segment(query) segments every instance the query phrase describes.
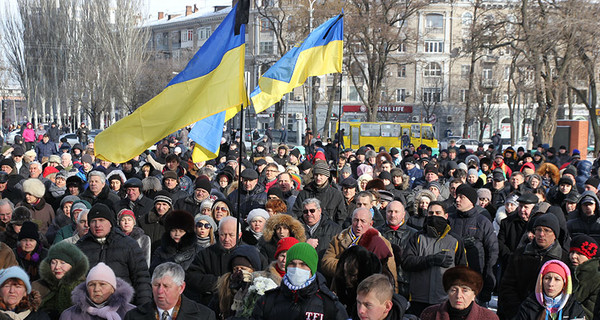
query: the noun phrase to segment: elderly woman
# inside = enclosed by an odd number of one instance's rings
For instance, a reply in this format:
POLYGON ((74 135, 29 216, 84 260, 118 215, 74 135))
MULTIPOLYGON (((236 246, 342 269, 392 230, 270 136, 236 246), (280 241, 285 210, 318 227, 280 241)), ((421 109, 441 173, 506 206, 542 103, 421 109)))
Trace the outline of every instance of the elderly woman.
POLYGON ((256 245, 263 234, 266 223, 269 218, 269 213, 263 209, 257 208, 250 211, 246 220, 248 225, 242 232, 242 241, 247 244, 252 245, 256 245))
POLYGON ((41 310, 48 313, 52 319, 58 319, 62 311, 72 306, 71 297, 72 290, 84 280, 89 267, 88 259, 84 253, 77 247, 73 244, 63 241, 51 247, 46 258, 42 262, 40 266, 40 279, 32 283, 32 288, 40 292, 42 300, 41 310))
POLYGON ((444 289, 448 294, 448 301, 439 304, 431 306, 425 309, 420 316, 421 320, 452 319, 487 320, 499 319, 497 315, 491 310, 481 307, 475 302, 475 298, 480 291, 483 285, 483 281, 481 275, 477 272, 465 266, 457 266, 447 270, 444 274, 442 278, 444 289))
POLYGON ((298 220, 287 214, 282 214, 278 215, 275 215, 269 218, 264 229, 262 237, 258 242, 257 246, 259 247, 260 251, 268 260, 270 262, 274 260, 277 245, 279 240, 288 237, 293 237, 302 242, 306 241, 305 230, 302 224, 298 220))
POLYGON ((515 320, 557 319, 584 319, 585 313, 582 307, 572 294, 572 280, 569 267, 561 261, 557 260, 550 260, 543 265, 539 274, 534 292, 526 300, 522 302, 515 320))
POLYGON ((84 208, 86 209, 81 209, 77 215, 75 230, 72 236, 65 239, 63 241, 74 244, 81 238, 89 232, 89 227, 87 217, 90 209, 84 208))
POLYGON ((218 224, 222 218, 228 216, 232 215, 232 212, 230 202, 225 199, 220 199, 215 201, 212 207, 212 216, 215 222, 218 224))
POLYGON ((44 196, 46 189, 42 181, 38 179, 31 178, 24 181, 23 184, 23 191, 25 194, 25 201, 19 204, 24 206, 31 210, 33 221, 39 222, 40 231, 45 234, 55 217, 54 209, 44 200, 44 196))
POLYGON ((61 320, 65 320, 76 319, 80 320, 95 319, 105 319, 116 320, 123 319, 126 313, 130 310, 136 307, 130 303, 134 295, 134 290, 128 283, 121 279, 116 277, 112 269, 102 262, 99 262, 88 274, 85 283, 82 283, 73 290, 71 298, 73 306, 63 312, 60 317, 61 320))
POLYGON ((22 226, 18 235, 18 241, 16 249, 13 250, 18 263, 27 273, 32 281, 39 279, 39 267, 41 262, 47 255, 48 251, 44 248, 40 242, 40 235, 38 231, 38 225, 30 221, 25 221, 22 226))
POLYGON ((365 191, 368 183, 369 181, 373 180, 373 177, 371 175, 367 174, 362 174, 364 175, 359 176, 358 181, 358 187, 359 191, 365 191))
POLYGON ((136 220, 134 212, 128 209, 121 209, 118 214, 117 217, 120 229, 127 235, 134 239, 138 244, 144 253, 148 265, 150 265, 151 251, 151 241, 149 236, 145 234, 141 228, 136 225, 136 220))
POLYGON ((194 259, 194 258, 202 248, 197 243, 197 237, 194 231, 194 219, 191 214, 186 211, 177 210, 169 214, 165 219, 165 232, 161 239, 161 246, 154 251, 149 271, 152 273, 157 266, 165 262, 174 262, 180 265, 186 271, 194 259))
POLYGON ((22 319, 26 320, 43 319, 50 319, 47 314, 39 310, 41 299, 39 292, 32 290, 29 277, 23 269, 16 266, 14 266, 0 271, 0 318, 5 319, 22 319))
POLYGON ((197 239, 197 243, 201 248, 205 248, 215 243, 215 231, 218 227, 210 215, 205 215, 197 214, 194 218, 195 227, 195 231, 197 239))

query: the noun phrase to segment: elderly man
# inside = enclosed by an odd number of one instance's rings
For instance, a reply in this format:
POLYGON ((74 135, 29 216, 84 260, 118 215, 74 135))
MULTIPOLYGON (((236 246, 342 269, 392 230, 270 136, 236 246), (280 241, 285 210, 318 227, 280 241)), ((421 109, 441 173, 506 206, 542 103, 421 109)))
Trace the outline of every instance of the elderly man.
POLYGON ((210 181, 204 177, 200 177, 195 180, 193 194, 184 198, 181 198, 174 202, 174 209, 187 211, 194 215, 200 211, 200 206, 203 201, 209 198, 212 188, 210 181))
POLYGON ((504 268, 508 264, 508 260, 510 256, 518 246, 527 229, 527 225, 531 217, 535 213, 534 208, 539 200, 537 196, 531 192, 527 191, 520 196, 517 200, 519 204, 517 210, 517 214, 513 214, 502 220, 500 224, 500 229, 498 235, 499 255, 500 263, 504 268))
MULTIPOLYGON (((333 278, 340 257, 343 252, 350 247, 358 244, 361 237, 367 230, 371 229, 373 224, 372 215, 369 209, 362 207, 364 208, 357 208, 353 213, 351 226, 343 230, 331 240, 328 248, 323 256, 321 269, 326 276, 333 278)), ((388 259, 387 265, 394 278, 395 282, 397 279, 396 263, 394 259, 388 259)), ((392 246, 388 240, 382 237, 383 241, 391 252, 393 252, 392 246)))
POLYGON ((79 194, 80 199, 84 200, 93 205, 100 203, 104 204, 114 211, 115 215, 119 210, 119 204, 120 200, 121 200, 117 194, 111 191, 106 183, 106 178, 105 174, 99 171, 91 171, 88 176, 88 187, 80 196, 79 194))
POLYGON ((324 214, 329 218, 340 225, 346 220, 348 213, 344 204, 344 197, 340 191, 329 183, 330 172, 327 163, 318 159, 313 168, 313 181, 306 185, 304 190, 300 191, 293 207, 293 212, 296 217, 300 217, 302 214, 302 204, 305 199, 310 198, 318 198, 324 206, 324 214))
MULTIPOLYGON (((403 204, 399 201, 391 201, 386 208, 386 223, 378 228, 378 230, 381 234, 381 236, 390 241, 394 250, 394 256, 398 259, 400 258, 408 241, 417 231, 417 230, 407 225, 405 219, 406 212, 403 204)), ((402 270, 399 261, 396 261, 397 265, 398 279, 398 290, 401 295, 408 297, 408 290, 409 280, 407 275, 402 270)))
POLYGON ((141 180, 137 178, 130 178, 124 183, 123 188, 125 189, 127 196, 126 198, 121 200, 119 204, 119 209, 128 209, 133 211, 135 215, 136 221, 140 221, 144 216, 150 212, 154 205, 153 200, 143 195, 142 191, 143 189, 143 185, 141 180))
POLYGON ((242 171, 241 175, 242 181, 241 187, 229 194, 228 199, 232 205, 232 208, 238 208, 238 193, 240 193, 240 216, 245 219, 250 211, 257 208, 263 208, 267 200, 267 194, 264 187, 258 183, 259 174, 256 170, 248 168, 242 171))
POLYGON ((320 259, 322 258, 332 238, 342 231, 341 227, 330 219, 322 215, 321 202, 315 198, 309 198, 303 201, 303 216, 299 219, 304 227, 307 238, 306 242, 313 246, 316 249, 320 259))
POLYGON ((228 265, 230 256, 242 234, 241 227, 238 228, 239 232, 236 236, 237 220, 233 217, 229 216, 221 219, 218 229, 218 242, 199 252, 186 272, 186 282, 188 283, 186 295, 192 299, 205 305, 209 303, 215 291, 217 281, 219 277, 229 271, 228 265))
POLYGON ((70 153, 64 153, 60 155, 61 160, 60 163, 63 168, 68 172, 69 171, 73 168, 72 157, 70 153))
POLYGON ((165 231, 164 220, 167 214, 172 211, 172 201, 167 191, 162 190, 155 195, 153 208, 145 215, 141 219, 137 220, 139 227, 143 229, 145 234, 149 236, 151 240, 151 251, 153 252, 157 247, 161 245, 161 240, 162 236, 165 231))
POLYGON ((8 224, 11 220, 12 218, 12 214, 14 210, 14 204, 8 199, 0 199, 0 232, 2 232, 6 231, 6 228, 8 224))
POLYGON ((129 311, 125 316, 124 320, 147 319, 186 319, 200 319, 212 320, 216 319, 214 312, 208 308, 189 299, 182 294, 186 286, 185 279, 185 274, 183 268, 177 264, 172 262, 166 262, 156 267, 152 276, 152 287, 153 301, 149 302, 129 311))
POLYGON ((122 233, 115 223, 115 213, 106 205, 100 203, 93 205, 87 216, 89 223, 89 232, 82 237, 76 244, 88 257, 90 266, 93 266, 100 262, 107 264, 114 272, 116 276, 131 284, 136 293, 134 304, 139 305, 145 303, 151 299, 151 291, 148 267, 145 256, 137 242, 132 238, 122 233))

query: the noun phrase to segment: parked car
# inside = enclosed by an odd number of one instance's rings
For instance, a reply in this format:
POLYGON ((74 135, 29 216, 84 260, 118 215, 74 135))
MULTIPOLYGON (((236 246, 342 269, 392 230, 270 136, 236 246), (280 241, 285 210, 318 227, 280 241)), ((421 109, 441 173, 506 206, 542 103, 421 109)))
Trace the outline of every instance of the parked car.
MULTIPOLYGON (((439 141, 439 148, 440 150, 447 149, 449 144, 450 140, 454 140, 457 141, 463 138, 460 136, 448 136, 450 137, 446 137, 440 140, 439 141)), ((461 145, 459 144, 457 143, 457 145, 461 145)))
POLYGON ((91 142, 93 142, 98 134, 104 130, 100 129, 94 129, 92 130, 91 130, 88 136, 88 140, 91 142))
POLYGON ((472 152, 476 151, 480 142, 478 140, 472 139, 460 139, 456 141, 456 145, 460 146, 459 147, 463 145, 466 147, 467 151, 472 152))
POLYGON ((68 143, 72 146, 77 143, 79 143, 77 135, 74 133, 66 133, 68 134, 63 134, 59 137, 59 141, 63 139, 64 138, 66 138, 68 143))
POLYGON ((15 137, 18 135, 20 135, 21 130, 20 129, 16 129, 10 132, 6 135, 6 143, 11 145, 14 144, 15 137))

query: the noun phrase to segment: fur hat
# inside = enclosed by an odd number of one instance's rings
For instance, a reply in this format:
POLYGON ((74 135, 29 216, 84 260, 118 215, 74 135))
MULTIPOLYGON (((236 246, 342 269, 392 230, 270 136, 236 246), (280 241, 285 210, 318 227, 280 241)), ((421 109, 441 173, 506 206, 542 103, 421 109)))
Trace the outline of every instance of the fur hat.
POLYGON ((28 208, 23 206, 20 206, 15 208, 12 215, 10 223, 13 224, 18 225, 22 225, 26 221, 31 221, 32 217, 32 213, 31 212, 28 208))
POLYGON ((483 286, 483 279, 479 273, 465 266, 456 266, 445 271, 443 275, 443 287, 446 292, 454 285, 466 285, 474 291, 476 296, 480 292, 483 286))
POLYGON ((358 245, 365 247, 369 251, 374 253, 380 260, 387 258, 393 257, 393 254, 387 246, 385 242, 381 237, 378 231, 374 228, 370 228, 361 236, 358 245))
POLYGON ((23 281, 27 289, 27 294, 31 293, 32 287, 31 289, 30 279, 28 275, 21 267, 17 266, 13 266, 6 269, 1 270, 0 275, 0 286, 2 286, 7 280, 12 279, 19 279, 23 281))
POLYGON ((23 182, 23 191, 24 193, 28 193, 38 198, 43 198, 45 193, 46 189, 42 181, 38 179, 32 178, 28 179, 23 182))
POLYGON ((369 190, 373 189, 378 190, 385 190, 385 185, 383 181, 383 180, 376 178, 378 179, 374 179, 368 182, 365 188, 365 190, 369 190))
POLYGON ((290 230, 290 236, 291 236, 297 239, 301 242, 306 241, 305 229, 301 222, 289 215, 285 214, 272 215, 268 220, 263 231, 263 239, 268 242, 270 241, 275 233, 276 226, 282 224, 288 226, 290 230))
POLYGON ((117 281, 116 276, 113 270, 109 266, 102 262, 100 262, 90 270, 86 278, 86 285, 91 281, 97 280, 106 282, 110 284, 116 289, 117 287, 117 281))
POLYGON ((252 222, 253 219, 257 217, 261 217, 265 219, 265 221, 269 219, 270 216, 266 210, 260 208, 256 208, 256 209, 251 210, 248 215, 246 220, 247 222, 248 223, 252 222))
POLYGON ((61 241, 51 246, 45 259, 49 264, 52 259, 58 259, 63 261, 74 267, 75 265, 85 264, 85 270, 89 269, 89 263, 87 257, 76 245, 69 243, 65 241, 61 241))
POLYGON ((164 223, 166 232, 169 232, 174 229, 181 229, 188 233, 193 233, 195 224, 194 223, 194 218, 188 211, 177 210, 172 212, 165 217, 164 223))

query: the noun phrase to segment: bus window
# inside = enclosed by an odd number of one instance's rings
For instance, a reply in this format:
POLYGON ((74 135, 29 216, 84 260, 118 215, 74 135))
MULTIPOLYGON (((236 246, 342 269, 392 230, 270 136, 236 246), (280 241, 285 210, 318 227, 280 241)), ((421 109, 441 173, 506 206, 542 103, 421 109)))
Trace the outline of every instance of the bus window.
POLYGON ((421 136, 421 126, 418 124, 414 125, 411 125, 411 137, 414 138, 420 138, 421 136))
POLYGON ((359 128, 357 127, 351 127, 351 145, 359 145, 360 143, 360 135, 359 128))
POLYGON ((402 135, 400 134, 401 126, 398 124, 381 124, 381 136, 384 137, 399 137, 402 135))
POLYGON ((405 135, 410 136, 410 128, 408 127, 403 127, 402 130, 402 135, 407 134, 405 135))
POLYGON ((434 138, 434 136, 433 132, 432 127, 427 126, 423 126, 422 129, 422 133, 423 139, 430 140, 434 138))
POLYGON ((381 133, 380 124, 376 124, 366 123, 365 124, 361 124, 360 128, 361 130, 361 136, 368 137, 376 137, 381 136, 381 133))
POLYGON ((346 123, 341 123, 340 128, 340 130, 344 130, 344 136, 349 136, 350 134, 350 124, 346 123))

